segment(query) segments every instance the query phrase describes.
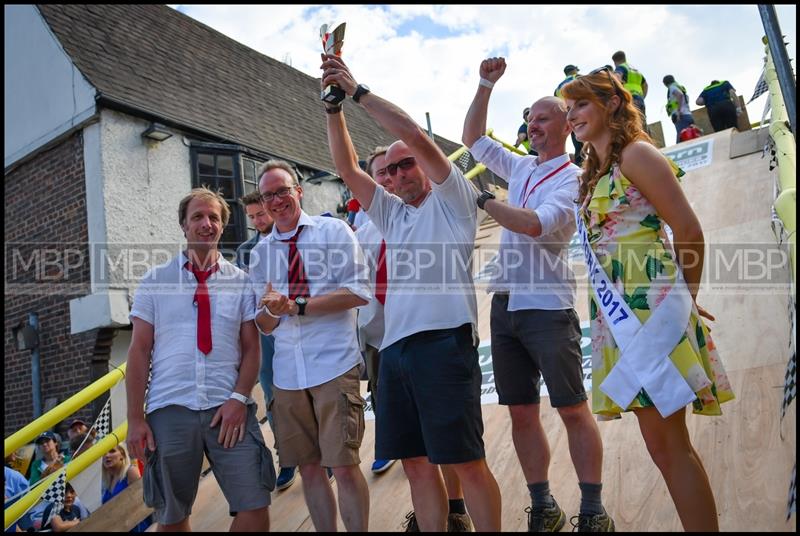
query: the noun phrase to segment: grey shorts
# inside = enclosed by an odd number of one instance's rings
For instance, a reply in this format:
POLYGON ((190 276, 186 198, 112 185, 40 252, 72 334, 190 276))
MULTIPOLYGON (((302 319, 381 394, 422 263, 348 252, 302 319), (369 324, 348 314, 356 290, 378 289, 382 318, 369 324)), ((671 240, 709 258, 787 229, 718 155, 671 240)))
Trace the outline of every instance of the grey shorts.
POLYGON ((218 442, 219 424, 211 428, 210 423, 218 408, 198 411, 175 405, 161 408, 147 415, 146 420, 153 433, 156 446, 155 452, 148 451, 143 478, 144 503, 153 508, 155 521, 162 524, 175 524, 189 516, 197 493, 204 454, 208 458, 215 477, 228 503, 231 514, 263 508, 271 503, 270 491, 274 489, 276 479, 272 456, 264 441, 255 413, 255 403, 248 406, 245 439, 227 450, 218 442))
POLYGON ((499 405, 536 404, 540 402, 539 381, 542 376, 547 387, 552 407, 563 407, 577 404, 587 399, 582 379, 582 355, 580 345, 581 336, 579 320, 574 309, 558 310, 532 310, 508 311, 508 294, 494 294, 491 309, 491 336, 492 360, 499 405))

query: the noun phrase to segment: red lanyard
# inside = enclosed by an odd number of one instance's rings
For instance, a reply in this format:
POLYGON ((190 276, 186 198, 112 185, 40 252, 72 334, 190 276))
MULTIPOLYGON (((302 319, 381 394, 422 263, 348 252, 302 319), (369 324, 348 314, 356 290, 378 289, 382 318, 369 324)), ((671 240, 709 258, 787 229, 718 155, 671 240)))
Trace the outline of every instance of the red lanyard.
POLYGON ((522 192, 524 199, 519 208, 524 208, 529 198, 533 193, 536 189, 539 186, 546 181, 554 176, 569 165, 572 162, 569 160, 558 168, 547 175, 537 183, 534 186, 526 196, 525 193, 527 190, 529 182, 536 170, 534 169, 529 176, 522 192))

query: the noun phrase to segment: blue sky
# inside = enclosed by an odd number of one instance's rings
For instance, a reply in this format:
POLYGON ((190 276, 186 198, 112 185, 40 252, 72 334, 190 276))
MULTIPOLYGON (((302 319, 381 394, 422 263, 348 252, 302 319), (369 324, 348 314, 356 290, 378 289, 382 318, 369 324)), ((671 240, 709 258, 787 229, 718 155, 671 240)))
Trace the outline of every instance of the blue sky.
MULTIPOLYGON (((672 74, 687 90, 692 102, 712 79, 727 79, 748 101, 763 67, 764 47, 760 41, 764 33, 757 5, 657 5, 629 6, 573 5, 510 5, 506 6, 404 5, 172 5, 176 9, 266 55, 285 62, 313 77, 319 77, 320 24, 347 22, 343 56, 357 80, 407 111, 420 125, 426 126, 425 113, 429 111, 434 132, 459 142, 464 116, 479 83, 478 68, 483 58, 503 55, 509 67, 495 87, 490 105, 488 125, 502 138, 513 143, 523 108, 552 91, 564 77, 562 69, 567 64, 576 64, 584 73, 611 62, 611 55, 617 50, 625 50, 630 64, 644 73, 650 87, 646 102, 649 122, 661 120, 668 145, 674 138, 674 129, 665 112, 666 90, 662 83, 663 75, 672 74)), ((787 37, 789 58, 796 58, 796 5, 776 6, 782 33, 787 37)), ((747 106, 751 122, 760 120, 767 97, 763 96, 747 106)))

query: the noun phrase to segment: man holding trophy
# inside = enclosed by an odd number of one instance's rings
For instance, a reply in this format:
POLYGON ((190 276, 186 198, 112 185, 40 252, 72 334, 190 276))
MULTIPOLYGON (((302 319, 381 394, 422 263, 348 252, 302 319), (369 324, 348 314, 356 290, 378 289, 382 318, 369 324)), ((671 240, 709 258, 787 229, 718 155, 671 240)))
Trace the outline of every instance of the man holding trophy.
POLYGON ((358 159, 348 133, 341 105, 324 96, 330 151, 338 172, 385 239, 388 274, 385 304, 385 334, 381 346, 380 386, 382 399, 376 413, 376 458, 401 459, 409 482, 418 524, 422 531, 446 531, 448 507, 445 486, 437 465, 449 466, 460 478, 469 512, 476 530, 498 532, 501 527, 501 501, 499 487, 485 460, 480 394, 481 377, 477 351, 477 307, 470 267, 477 223, 476 191, 427 134, 400 108, 372 93, 365 85, 358 84, 341 58, 327 50, 322 57, 322 87, 336 86, 366 110, 381 127, 399 138, 386 152, 387 169, 395 187, 395 195, 390 194, 358 166, 358 159), (414 266, 413 283, 430 290, 416 291, 408 287, 408 280, 395 273, 396 260, 417 249, 433 255, 433 266, 414 266), (457 254, 462 262, 451 260, 457 254))

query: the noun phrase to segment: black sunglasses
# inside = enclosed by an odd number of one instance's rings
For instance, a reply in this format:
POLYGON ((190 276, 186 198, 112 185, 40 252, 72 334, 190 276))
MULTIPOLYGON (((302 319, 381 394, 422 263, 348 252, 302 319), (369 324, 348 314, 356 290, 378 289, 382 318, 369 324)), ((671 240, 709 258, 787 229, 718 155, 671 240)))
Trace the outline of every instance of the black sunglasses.
POLYGON ((386 170, 390 176, 395 176, 399 168, 405 171, 411 168, 415 165, 416 161, 415 157, 408 157, 401 160, 396 163, 389 164, 386 166, 386 170))
POLYGON ((588 75, 593 75, 598 74, 602 72, 606 73, 612 86, 614 90, 615 94, 618 94, 618 89, 617 84, 614 83, 614 78, 615 76, 613 68, 609 65, 605 65, 601 67, 593 70, 588 75))

